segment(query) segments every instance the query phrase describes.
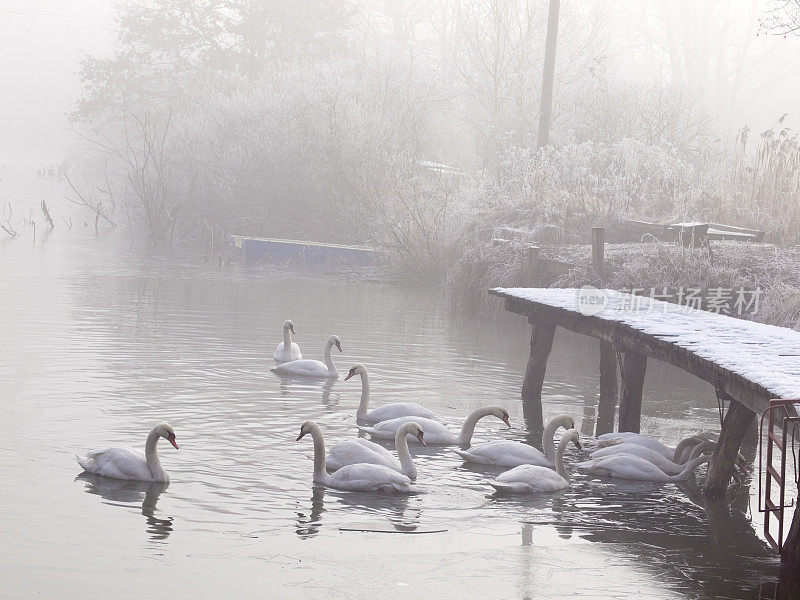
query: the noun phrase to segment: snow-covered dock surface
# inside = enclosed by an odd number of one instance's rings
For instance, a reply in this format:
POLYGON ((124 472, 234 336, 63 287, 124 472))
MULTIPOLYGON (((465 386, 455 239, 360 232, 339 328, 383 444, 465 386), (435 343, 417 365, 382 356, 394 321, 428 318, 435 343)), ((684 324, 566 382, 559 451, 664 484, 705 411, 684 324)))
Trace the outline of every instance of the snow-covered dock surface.
POLYGON ((592 294, 605 296, 605 301, 602 310, 585 318, 610 324, 623 324, 654 339, 666 342, 717 365, 727 371, 761 387, 775 398, 800 398, 800 332, 785 328, 758 323, 650 298, 609 290, 582 291, 577 289, 525 288, 493 288, 491 294, 527 304, 564 310, 581 315, 579 297, 592 294))

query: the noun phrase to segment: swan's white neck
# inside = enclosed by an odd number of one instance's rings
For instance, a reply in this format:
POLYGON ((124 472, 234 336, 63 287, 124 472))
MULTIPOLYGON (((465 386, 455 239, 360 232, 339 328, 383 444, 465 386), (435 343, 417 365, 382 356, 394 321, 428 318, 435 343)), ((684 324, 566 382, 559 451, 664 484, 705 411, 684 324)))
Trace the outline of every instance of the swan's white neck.
POLYGON ((679 474, 668 477, 672 481, 681 481, 687 478, 689 474, 701 464, 709 461, 710 457, 707 455, 702 455, 690 460, 679 474))
POLYGON ((395 436, 395 445, 401 466, 401 472, 411 479, 416 479, 417 475, 417 471, 412 457, 409 450, 408 441, 406 435, 412 430, 417 428, 408 423, 399 428, 395 436))
POLYGON ((332 357, 332 352, 333 342, 329 341, 326 344, 324 351, 324 361, 327 368, 330 373, 339 374, 334 364, 332 357))
POLYGON ((148 435, 145 447, 145 456, 148 467, 154 480, 161 481, 168 481, 168 477, 160 462, 157 451, 157 444, 160 437, 157 426, 148 435))
POLYGON ((321 483, 325 483, 327 479, 326 465, 325 448, 323 434, 320 428, 314 423, 309 431, 312 437, 314 446, 314 474, 313 481, 321 483))
POLYGON ((549 463, 553 463, 555 460, 556 450, 554 440, 554 436, 559 427, 563 427, 566 429, 571 424, 563 417, 555 417, 548 422, 542 434, 542 446, 545 457, 549 463))
POLYGON ((569 433, 565 433, 562 437, 555 453, 555 471, 568 482, 570 479, 568 472, 566 471, 563 459, 565 453, 566 447, 571 440, 571 436, 569 433))
POLYGON ((463 445, 469 445, 474 432, 475 427, 477 423, 481 418, 493 414, 494 408, 492 407, 485 407, 476 410, 468 416, 463 425, 457 442, 463 445))
POLYGON ((368 410, 370 395, 370 387, 369 378, 367 372, 363 371, 361 374, 361 398, 359 407, 357 413, 357 419, 366 416, 368 410))
POLYGON ((285 326, 283 329, 283 336, 284 352, 291 353, 292 347, 292 340, 290 328, 285 326))

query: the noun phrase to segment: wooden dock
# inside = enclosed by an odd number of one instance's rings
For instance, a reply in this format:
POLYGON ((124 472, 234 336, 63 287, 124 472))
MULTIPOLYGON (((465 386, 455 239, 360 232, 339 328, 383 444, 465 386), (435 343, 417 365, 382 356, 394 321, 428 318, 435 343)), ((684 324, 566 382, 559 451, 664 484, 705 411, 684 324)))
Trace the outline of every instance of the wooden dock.
POLYGON ((687 371, 714 385, 719 399, 729 403, 719 441, 710 462, 706 491, 707 496, 718 497, 725 493, 742 438, 755 419, 768 407, 770 398, 800 398, 800 333, 789 329, 747 321, 649 298, 610 290, 531 288, 494 288, 488 293, 505 299, 506 310, 526 316, 532 326, 531 349, 522 389, 526 418, 541 418, 541 394, 547 361, 557 326, 598 339, 600 343, 600 399, 598 409, 597 434, 612 431, 617 399, 619 395, 619 431, 639 431, 643 384, 648 358, 655 358, 687 371), (621 389, 618 394, 617 372, 618 356, 620 356, 621 389))

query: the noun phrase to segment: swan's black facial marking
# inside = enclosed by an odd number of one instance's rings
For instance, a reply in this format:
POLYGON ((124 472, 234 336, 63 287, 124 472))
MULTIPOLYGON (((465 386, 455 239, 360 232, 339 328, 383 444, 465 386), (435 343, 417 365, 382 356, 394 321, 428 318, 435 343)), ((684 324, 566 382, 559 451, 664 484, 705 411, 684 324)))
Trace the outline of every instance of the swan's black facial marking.
POLYGON ((341 353, 342 349, 340 342, 337 339, 335 342, 335 344, 337 348, 341 353))
POLYGON ((296 441, 298 441, 304 437, 304 436, 307 432, 304 427, 301 427, 300 433, 298 437, 297 436, 296 441))
POLYGON ((356 373, 355 367, 354 367, 350 369, 347 376, 345 377, 345 381, 346 381, 355 375, 356 373))

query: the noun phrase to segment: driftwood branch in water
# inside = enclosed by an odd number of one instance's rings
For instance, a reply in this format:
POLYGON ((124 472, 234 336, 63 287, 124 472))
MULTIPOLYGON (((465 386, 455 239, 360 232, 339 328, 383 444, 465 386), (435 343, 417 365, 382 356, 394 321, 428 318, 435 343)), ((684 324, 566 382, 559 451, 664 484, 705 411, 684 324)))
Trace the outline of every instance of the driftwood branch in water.
POLYGON ((106 221, 113 227, 118 226, 103 211, 102 203, 98 202, 95 204, 85 197, 76 187, 72 182, 68 175, 65 173, 65 177, 73 191, 79 199, 79 202, 67 196, 64 197, 71 202, 78 205, 87 207, 94 212, 96 216, 95 221, 95 227, 97 227, 98 220, 102 217, 106 221))

